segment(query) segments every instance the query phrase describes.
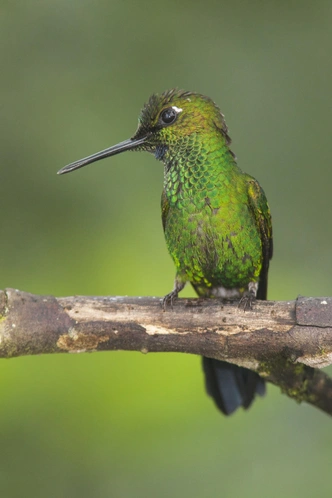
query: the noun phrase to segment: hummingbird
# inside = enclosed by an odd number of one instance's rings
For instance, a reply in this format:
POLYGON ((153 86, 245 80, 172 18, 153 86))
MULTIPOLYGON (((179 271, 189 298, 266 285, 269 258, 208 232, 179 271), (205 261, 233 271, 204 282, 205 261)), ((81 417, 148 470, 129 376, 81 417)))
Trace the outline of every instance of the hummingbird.
MULTIPOLYGON (((235 155, 230 148, 231 141, 223 114, 213 100, 201 94, 182 90, 172 89, 160 94, 153 94, 140 112, 136 133, 131 138, 111 147, 65 166, 57 174, 68 173, 94 162, 129 150, 150 152, 164 164, 164 177, 161 203, 162 221, 167 247, 176 267, 174 289, 163 298, 164 310, 175 301, 179 293, 189 281, 199 296, 205 298, 240 299, 239 304, 244 310, 252 308, 256 299, 266 300, 267 296, 267 281, 269 262, 272 256, 272 228, 270 211, 265 194, 258 181, 239 168, 235 155)), ((229 415, 241 407, 248 409, 256 395, 265 395, 265 382, 256 372, 219 360, 203 357, 206 390, 222 413, 229 415)))

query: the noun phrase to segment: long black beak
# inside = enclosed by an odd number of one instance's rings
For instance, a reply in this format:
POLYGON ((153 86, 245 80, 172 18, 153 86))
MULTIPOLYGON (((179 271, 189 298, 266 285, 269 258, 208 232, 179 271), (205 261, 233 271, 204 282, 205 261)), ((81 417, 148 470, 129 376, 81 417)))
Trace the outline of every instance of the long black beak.
POLYGON ((107 157, 115 155, 125 151, 134 149, 145 142, 147 137, 146 136, 141 138, 132 138, 124 141, 118 144, 79 160, 72 163, 64 167, 57 172, 57 174, 64 174, 80 168, 97 161, 107 157))

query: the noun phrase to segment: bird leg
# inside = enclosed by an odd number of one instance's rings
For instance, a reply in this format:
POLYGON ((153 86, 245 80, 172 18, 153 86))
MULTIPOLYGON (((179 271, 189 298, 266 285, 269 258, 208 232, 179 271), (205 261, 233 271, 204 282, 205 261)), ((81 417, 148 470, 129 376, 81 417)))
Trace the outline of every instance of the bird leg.
POLYGON ((178 296, 179 292, 183 289, 186 283, 186 282, 181 279, 177 274, 176 276, 173 290, 163 298, 162 303, 163 311, 166 311, 167 305, 169 304, 171 305, 171 309, 173 309, 173 304, 174 300, 178 298, 178 296))
POLYGON ((250 282, 248 286, 248 290, 244 292, 239 302, 238 308, 239 307, 240 309, 242 306, 244 311, 253 309, 253 305, 255 304, 258 287, 258 283, 256 282, 250 282))

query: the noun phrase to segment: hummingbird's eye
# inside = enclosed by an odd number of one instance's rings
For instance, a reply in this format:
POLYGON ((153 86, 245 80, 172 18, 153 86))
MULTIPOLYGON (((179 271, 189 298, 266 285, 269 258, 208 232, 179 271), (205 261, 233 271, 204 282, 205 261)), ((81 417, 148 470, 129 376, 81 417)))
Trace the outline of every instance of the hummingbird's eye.
POLYGON ((162 124, 168 125, 173 123, 176 119, 178 114, 174 108, 170 107, 162 111, 160 115, 160 120, 162 124))

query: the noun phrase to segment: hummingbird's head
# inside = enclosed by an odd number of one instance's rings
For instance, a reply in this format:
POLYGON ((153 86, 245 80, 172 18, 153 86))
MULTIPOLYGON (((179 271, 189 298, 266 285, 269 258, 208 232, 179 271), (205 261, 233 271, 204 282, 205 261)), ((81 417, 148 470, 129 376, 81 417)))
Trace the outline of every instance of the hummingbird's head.
POLYGON ((183 139, 194 133, 207 137, 218 134, 227 145, 231 143, 224 117, 215 103, 208 97, 192 92, 173 89, 160 94, 152 95, 141 111, 137 131, 133 137, 107 149, 70 164, 60 170, 58 174, 69 172, 106 157, 115 155, 126 150, 145 150, 155 154, 158 159, 162 159, 168 148, 175 148, 183 143, 183 139))
POLYGON ((152 95, 141 111, 138 128, 133 138, 146 136, 146 140, 145 145, 153 147, 160 145, 171 146, 180 138, 196 133, 206 134, 211 133, 220 132, 226 135, 228 131, 226 125, 224 118, 216 104, 208 97, 196 93, 173 89, 158 95, 152 95))
POLYGON ((145 142, 138 147, 141 150, 148 150, 154 153, 158 156, 158 150, 162 147, 175 147, 182 142, 182 139, 194 133, 199 134, 206 135, 218 133, 223 135, 227 144, 231 143, 228 134, 228 130, 223 116, 216 104, 209 98, 199 94, 180 90, 173 89, 160 94, 162 95, 153 94, 143 108, 139 117, 139 125, 133 139, 137 138, 146 137, 145 142))

